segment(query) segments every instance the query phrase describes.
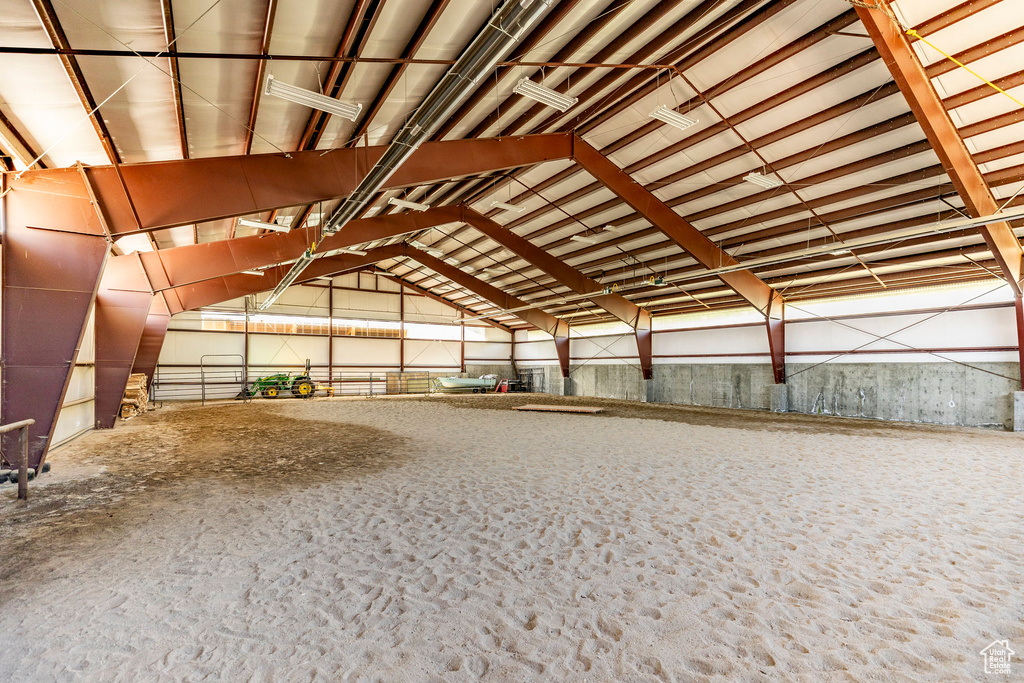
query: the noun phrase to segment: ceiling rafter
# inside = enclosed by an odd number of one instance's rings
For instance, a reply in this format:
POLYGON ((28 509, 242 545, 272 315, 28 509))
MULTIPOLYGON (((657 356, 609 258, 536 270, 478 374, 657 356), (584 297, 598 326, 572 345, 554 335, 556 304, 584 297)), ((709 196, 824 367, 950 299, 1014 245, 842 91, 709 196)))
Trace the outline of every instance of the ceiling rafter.
MULTIPOLYGON (((963 201, 973 216, 989 215, 998 211, 999 205, 966 145, 961 131, 956 128, 935 89, 930 74, 921 63, 904 32, 891 18, 892 10, 887 0, 877 0, 877 9, 857 7, 857 11, 928 139, 963 201)), ((1022 261, 1024 250, 1008 224, 1004 222, 983 226, 980 230, 998 262, 1001 271, 1013 288, 1017 297, 1021 296, 1022 261)))

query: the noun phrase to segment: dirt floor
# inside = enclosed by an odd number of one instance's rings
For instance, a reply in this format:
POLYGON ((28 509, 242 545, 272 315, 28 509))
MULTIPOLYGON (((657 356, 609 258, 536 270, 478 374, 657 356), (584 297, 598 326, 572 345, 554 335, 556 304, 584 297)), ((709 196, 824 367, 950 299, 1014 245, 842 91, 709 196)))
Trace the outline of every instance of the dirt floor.
POLYGON ((909 436, 941 439, 955 433, 958 438, 974 436, 981 438, 1020 438, 1015 435, 988 429, 955 427, 937 425, 889 422, 869 419, 811 415, 796 413, 773 413, 766 411, 697 406, 689 406, 589 397, 572 397, 525 393, 521 394, 489 394, 481 395, 435 394, 423 400, 438 401, 461 408, 506 410, 529 404, 575 405, 600 407, 605 410, 590 416, 596 418, 625 418, 657 420, 703 426, 768 431, 781 431, 814 434, 873 435, 909 436))
MULTIPOLYGON (((58 552, 72 554, 76 548, 89 546, 95 534, 109 534, 115 525, 134 520, 139 513, 151 517, 154 500, 173 499, 208 484, 223 485, 257 496, 262 489, 284 490, 368 475, 401 462, 404 439, 366 426, 303 420, 280 415, 272 401, 256 401, 248 405, 221 403, 204 408, 194 403, 167 404, 160 410, 118 424, 115 430, 93 432, 54 452, 55 469, 30 482, 29 504, 9 502, 0 521, 0 541, 5 549, 0 555, 0 577, 8 578, 19 574, 43 556, 58 552)), ((16 485, 0 486, 0 495, 15 496, 16 485)), ((6 594, 0 591, 0 607, 6 594)))
POLYGON ((470 681, 973 680, 984 678, 979 651, 997 638, 1024 645, 1024 568, 1023 436, 995 431, 539 395, 468 395, 172 404, 104 431, 91 432, 51 453, 52 471, 31 483, 28 505, 16 503, 13 484, 0 489, 0 680, 470 681), (510 411, 527 403, 597 405, 607 409, 596 416, 510 411))

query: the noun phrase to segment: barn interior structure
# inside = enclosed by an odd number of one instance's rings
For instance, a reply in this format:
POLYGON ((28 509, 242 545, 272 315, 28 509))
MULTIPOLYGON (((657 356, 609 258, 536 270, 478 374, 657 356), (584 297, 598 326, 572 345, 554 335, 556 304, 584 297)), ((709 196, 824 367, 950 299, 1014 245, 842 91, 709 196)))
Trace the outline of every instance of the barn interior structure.
POLYGON ((1024 10, 1015 0, 7 0, 0 3, 0 347, 0 468, 4 505, 0 646, 5 680, 234 676, 247 680, 688 680, 810 676, 970 679, 1024 638, 1019 600, 1021 527, 1024 340, 1024 10), (594 414, 518 412, 526 403, 594 414))

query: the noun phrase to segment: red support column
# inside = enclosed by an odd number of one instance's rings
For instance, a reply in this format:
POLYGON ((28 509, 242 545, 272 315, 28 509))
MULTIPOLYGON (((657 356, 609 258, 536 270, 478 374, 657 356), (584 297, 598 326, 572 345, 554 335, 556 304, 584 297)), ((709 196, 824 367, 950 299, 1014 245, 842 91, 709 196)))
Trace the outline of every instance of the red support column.
POLYGON ((1015 312, 1018 343, 1019 373, 1021 380, 1022 391, 1024 388, 1024 297, 1020 294, 1015 295, 1015 312))
POLYGON ((646 381, 653 378, 653 336, 650 316, 644 311, 646 315, 639 320, 635 328, 635 333, 638 351, 643 377, 646 381))
POLYGON ((112 428, 119 412, 122 398, 147 324, 153 298, 143 267, 137 255, 114 257, 109 261, 103 275, 96 298, 95 321, 95 427, 106 429, 112 428))
MULTIPOLYGON (((4 424, 30 418, 36 421, 29 429, 29 467, 39 467, 43 463, 72 374, 109 248, 103 224, 91 200, 90 191, 78 169, 56 169, 41 177, 24 176, 18 181, 5 174, 0 191, 4 192, 0 222, 3 231, 2 252, 3 287, 2 298, 2 338, 3 384, 0 399, 0 419, 4 424)), ((18 453, 17 433, 3 435, 2 447, 7 459, 18 453)))
POLYGON ((153 298, 136 354, 131 373, 144 373, 147 378, 147 387, 152 385, 159 357, 169 324, 170 313, 162 294, 156 294, 153 298))
POLYGON ((329 284, 328 295, 328 305, 329 311, 328 320, 329 324, 328 337, 328 383, 329 387, 333 387, 334 382, 333 371, 334 364, 333 349, 333 321, 334 305, 333 300, 334 280, 332 278, 329 284))
POLYGON ((399 294, 400 322, 399 330, 400 336, 399 340, 400 372, 405 372, 405 317, 404 313, 405 309, 404 303, 405 299, 404 286, 400 286, 399 294))
POLYGON ((769 308, 766 323, 774 380, 776 384, 784 384, 786 379, 785 368, 785 313, 784 304, 776 303, 769 308))
POLYGON ((461 219, 488 237, 517 254, 567 287, 580 294, 589 294, 588 300, 635 329, 641 368, 644 379, 652 379, 651 317, 648 312, 619 294, 604 292, 604 287, 575 268, 483 215, 463 205, 461 219))
POLYGON ((553 336, 563 378, 568 378, 570 370, 569 339, 569 326, 567 322, 551 315, 542 310, 530 307, 526 302, 499 289, 457 268, 414 247, 404 245, 404 255, 417 261, 428 268, 505 310, 516 310, 516 316, 553 336))

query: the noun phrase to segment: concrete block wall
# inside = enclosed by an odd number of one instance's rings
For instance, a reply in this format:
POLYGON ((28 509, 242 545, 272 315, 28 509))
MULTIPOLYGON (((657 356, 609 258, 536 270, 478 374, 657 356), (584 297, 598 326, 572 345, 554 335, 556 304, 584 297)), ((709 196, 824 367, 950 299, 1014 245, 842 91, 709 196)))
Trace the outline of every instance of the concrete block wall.
MULTIPOLYGON (((972 363, 973 368, 953 363, 867 363, 787 364, 789 412, 869 418, 893 421, 1013 429, 1014 394, 1019 388, 1017 363, 972 363)), ((766 410, 770 407, 770 388, 774 383, 770 364, 655 364, 650 399, 658 403, 766 410)), ((572 395, 644 400, 645 388, 639 369, 626 365, 581 365, 572 367, 572 395)), ((557 366, 519 366, 520 372, 534 372, 544 380, 535 384, 535 391, 561 395, 563 383, 557 366)))
POLYGON ((1012 378, 1019 376, 1018 363, 972 363, 973 368, 955 363, 862 363, 811 365, 787 364, 790 412, 874 418, 894 421, 982 427, 1011 428, 1013 416, 1013 394, 1021 384, 1012 378))

